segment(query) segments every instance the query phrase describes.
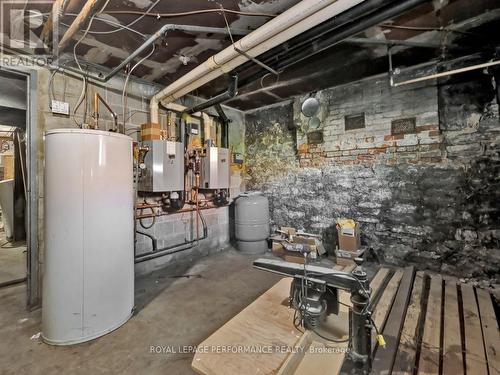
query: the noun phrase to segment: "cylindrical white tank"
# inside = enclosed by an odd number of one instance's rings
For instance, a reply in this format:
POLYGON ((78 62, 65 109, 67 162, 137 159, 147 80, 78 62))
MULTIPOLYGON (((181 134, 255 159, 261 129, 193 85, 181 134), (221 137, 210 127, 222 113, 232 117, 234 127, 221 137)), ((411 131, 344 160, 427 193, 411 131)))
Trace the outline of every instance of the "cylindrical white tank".
POLYGON ((45 132, 45 246, 42 309, 42 336, 45 342, 56 345, 68 345, 90 340, 106 334, 124 324, 131 316, 134 304, 134 249, 132 139, 128 136, 103 131, 74 129, 59 129, 45 132))
POLYGON ((249 191, 239 195, 235 202, 235 235, 237 242, 237 246, 239 250, 245 253, 257 254, 265 252, 268 248, 267 240, 270 234, 270 230, 269 225, 270 221, 269 214, 269 205, 267 197, 264 196, 262 192, 256 191, 249 191))

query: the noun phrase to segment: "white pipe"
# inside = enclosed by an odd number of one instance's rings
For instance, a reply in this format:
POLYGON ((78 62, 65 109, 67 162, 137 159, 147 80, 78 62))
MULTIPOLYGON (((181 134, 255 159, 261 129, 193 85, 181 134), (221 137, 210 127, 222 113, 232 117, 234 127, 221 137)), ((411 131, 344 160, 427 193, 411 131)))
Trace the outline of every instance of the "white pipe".
POLYGON ((498 61, 493 61, 486 63, 479 64, 467 67, 455 69, 453 70, 437 73, 430 75, 409 80, 393 84, 392 86, 396 87, 409 84, 423 81, 441 77, 470 71, 484 68, 500 64, 500 60, 496 60, 498 61))
POLYGON ((333 17, 360 3, 365 0, 304 0, 225 49, 217 54, 211 57, 194 69, 174 82, 158 93, 150 101, 151 113, 151 122, 158 122, 158 103, 162 100, 171 102, 245 63, 249 59, 237 52, 235 48, 243 51, 250 56, 255 57, 333 17))

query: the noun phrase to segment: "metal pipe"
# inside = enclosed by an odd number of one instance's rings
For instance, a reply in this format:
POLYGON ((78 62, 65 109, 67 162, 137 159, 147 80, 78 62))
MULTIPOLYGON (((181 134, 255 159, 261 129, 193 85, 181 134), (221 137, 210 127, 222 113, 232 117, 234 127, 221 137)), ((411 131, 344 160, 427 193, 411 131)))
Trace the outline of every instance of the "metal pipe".
POLYGON ((152 252, 156 252, 157 250, 157 239, 152 235, 145 232, 139 231, 141 230, 136 230, 136 234, 137 233, 150 238, 152 242, 152 252))
POLYGON ((224 92, 204 102, 194 106, 186 110, 186 113, 191 114, 202 111, 215 105, 220 104, 236 96, 237 95, 238 81, 238 75, 232 75, 232 80, 227 90, 224 92))
POLYGON ((221 147, 228 148, 229 148, 229 130, 228 125, 229 127, 230 120, 225 113, 222 108, 220 104, 216 104, 214 107, 222 123, 223 128, 222 135, 221 137, 224 143, 221 147))
POLYGON ((117 115, 112 109, 108 103, 104 100, 100 94, 96 92, 94 95, 94 110, 93 117, 95 121, 95 128, 97 129, 99 128, 98 124, 99 120, 99 102, 103 103, 106 108, 107 108, 114 120, 114 130, 115 132, 118 128, 118 119, 117 115))
POLYGON ((457 74, 479 69, 481 69, 500 64, 500 60, 498 60, 489 62, 452 70, 433 74, 427 76, 421 77, 416 78, 401 82, 395 83, 391 80, 391 85, 395 87, 423 81, 442 77, 457 74))
MULTIPOLYGON (((438 49, 443 47, 443 45, 438 43, 432 43, 418 42, 403 40, 386 39, 368 38, 347 38, 344 42, 348 43, 357 44, 368 44, 390 46, 402 46, 406 47, 429 48, 438 49)), ((458 46, 448 45, 447 48, 458 48, 458 46)))
POLYGON ((0 283, 0 288, 8 287, 11 286, 26 282, 27 281, 27 277, 24 277, 22 278, 11 280, 4 282, 0 283))
POLYGON ((177 245, 172 248, 169 248, 161 249, 154 254, 150 253, 147 253, 147 255, 141 256, 136 257, 134 261, 135 264, 161 257, 175 253, 191 249, 193 247, 192 243, 183 246, 181 245, 177 245))
MULTIPOLYGON (((293 50, 305 44, 309 44, 314 40, 318 39, 328 33, 332 32, 336 29, 348 23, 354 23, 358 19, 376 11, 389 4, 395 2, 395 0, 365 0, 364 2, 349 9, 335 17, 333 17, 319 25, 299 35, 287 42, 281 45, 281 51, 271 50, 261 55, 258 60, 270 65, 273 61, 278 61, 282 55, 288 55, 293 53, 293 50)), ((252 62, 247 62, 239 67, 235 72, 242 72, 249 69, 253 66, 252 62)), ((245 79, 245 83, 242 82, 242 86, 247 83, 245 79)))
POLYGON ((189 241, 185 241, 184 243, 180 244, 173 245, 162 248, 155 251, 149 252, 135 257, 135 263, 139 263, 168 255, 182 251, 187 250, 192 248, 194 243, 204 239, 208 238, 208 229, 204 217, 198 211, 197 215, 201 218, 203 226, 203 236, 189 241))
MULTIPOLYGON (((331 36, 320 39, 313 44, 295 54, 290 54, 289 56, 279 60, 273 67, 275 70, 282 71, 310 57, 326 50, 367 29, 404 13, 427 1, 428 0, 407 0, 393 5, 388 6, 377 12, 361 18, 354 23, 350 23, 340 28, 331 36)), ((246 79, 245 82, 251 82, 259 79, 269 73, 261 71, 246 79)))
MULTIPOLYGON (((78 74, 87 76, 89 78, 101 82, 107 82, 127 65, 137 57, 160 38, 166 35, 167 32, 172 31, 179 31, 191 33, 196 33, 217 34, 228 35, 228 30, 225 28, 220 28, 200 26, 190 25, 186 25, 166 24, 152 35, 131 54, 109 73, 103 77, 95 76, 91 76, 80 71, 69 67, 61 69, 67 69, 78 74)), ((245 35, 249 33, 249 30, 237 29, 231 29, 230 32, 234 35, 245 35)))
POLYGON ((275 18, 206 60, 188 73, 175 81, 155 95, 150 99, 151 122, 158 122, 158 102, 163 101, 172 102, 190 92, 215 79, 224 73, 234 69, 248 61, 247 57, 241 55, 237 50, 244 51, 248 56, 255 57, 326 21, 363 2, 365 0, 319 0, 315 1, 303 0, 275 18))

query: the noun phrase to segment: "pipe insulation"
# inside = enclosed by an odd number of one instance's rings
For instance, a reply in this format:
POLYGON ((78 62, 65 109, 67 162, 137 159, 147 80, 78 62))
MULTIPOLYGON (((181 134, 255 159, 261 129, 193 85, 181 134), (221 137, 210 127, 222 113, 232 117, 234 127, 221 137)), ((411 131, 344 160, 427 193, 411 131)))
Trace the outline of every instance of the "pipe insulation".
POLYGON ((250 59, 239 53, 236 49, 240 50, 252 57, 256 57, 269 50, 339 14, 363 2, 365 0, 322 0, 316 1, 304 0, 215 55, 211 57, 194 69, 171 84, 152 97, 150 104, 152 122, 158 122, 158 105, 160 101, 172 102, 190 92, 243 64, 250 59))

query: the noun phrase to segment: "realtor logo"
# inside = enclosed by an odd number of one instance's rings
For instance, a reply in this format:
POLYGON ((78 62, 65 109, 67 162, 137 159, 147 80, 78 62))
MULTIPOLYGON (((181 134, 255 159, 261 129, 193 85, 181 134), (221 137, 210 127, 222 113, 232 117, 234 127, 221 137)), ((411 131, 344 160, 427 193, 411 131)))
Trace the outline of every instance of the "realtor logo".
MULTIPOLYGON (((40 37, 45 21, 50 13, 52 8, 53 1, 23 0, 13 0, 9 1, 1 1, 0 8, 0 38, 2 51, 7 48, 14 49, 21 49, 25 53, 27 52, 34 53, 38 50, 47 48, 47 46, 40 37)), ((54 27, 53 32, 57 32, 57 27, 54 27)))

